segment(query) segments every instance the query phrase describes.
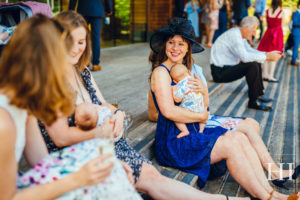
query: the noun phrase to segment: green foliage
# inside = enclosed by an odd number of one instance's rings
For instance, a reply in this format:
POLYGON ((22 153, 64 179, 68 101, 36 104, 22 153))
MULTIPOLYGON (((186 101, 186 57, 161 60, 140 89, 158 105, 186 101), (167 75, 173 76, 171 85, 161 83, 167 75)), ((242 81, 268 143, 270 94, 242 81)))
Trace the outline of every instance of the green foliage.
POLYGON ((129 26, 130 24, 130 0, 115 0, 115 17, 120 19, 121 21, 121 26, 124 27, 124 28, 129 26))

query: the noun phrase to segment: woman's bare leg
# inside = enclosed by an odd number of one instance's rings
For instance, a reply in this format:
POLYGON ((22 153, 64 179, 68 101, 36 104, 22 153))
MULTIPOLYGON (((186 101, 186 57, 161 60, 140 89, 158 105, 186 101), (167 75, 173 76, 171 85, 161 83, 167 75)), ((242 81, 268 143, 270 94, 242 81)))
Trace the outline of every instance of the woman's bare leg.
POLYGON ((265 78, 267 78, 268 80, 269 76, 268 67, 269 61, 265 61, 263 64, 263 73, 262 77, 265 78))
MULTIPOLYGON (((280 169, 271 156, 267 149, 267 148, 262 139, 259 135, 259 125, 257 121, 251 118, 246 118, 245 120, 241 120, 236 130, 245 134, 248 138, 252 146, 255 150, 256 151, 261 163, 263 167, 266 171, 269 171, 269 167, 271 167, 271 175, 272 179, 280 178, 280 172, 279 174, 280 169)), ((283 170, 282 172, 283 177, 286 177, 290 175, 289 170, 283 170)), ((236 132, 231 132, 234 133, 236 132)))
POLYGON ((209 29, 209 24, 205 24, 205 28, 206 38, 205 43, 207 44, 209 41, 209 33, 210 27, 209 29))
POLYGON ((274 77, 274 73, 276 65, 277 62, 270 62, 270 74, 269 72, 270 77, 268 77, 272 80, 276 80, 274 77))
POLYGON ((212 46, 212 41, 214 36, 215 30, 216 29, 209 29, 209 33, 208 38, 207 46, 210 47, 212 46))
MULTIPOLYGON (((196 189, 182 182, 171 179, 162 175, 158 172, 156 168, 149 164, 143 163, 141 174, 136 184, 136 189, 140 192, 150 195, 153 199, 166 200, 183 200, 181 199, 190 200, 226 200, 226 197, 223 195, 206 193, 196 189)), ((230 197, 230 200, 247 200, 250 198, 230 197)))
MULTIPOLYGON (((270 193, 273 191, 273 188, 270 186, 268 181, 265 175, 262 167, 260 161, 256 152, 253 148, 248 139, 243 133, 239 133, 233 134, 231 135, 238 138, 237 139, 240 143, 241 147, 243 150, 255 173, 256 177, 264 188, 270 193)), ((288 196, 281 194, 277 192, 275 192, 274 191, 273 196, 278 198, 281 199, 287 199, 288 196)))
POLYGON ((228 132, 223 136, 219 137, 211 153, 211 163, 215 163, 221 160, 225 160, 229 171, 232 177, 249 193, 253 196, 259 198, 263 200, 267 200, 270 196, 270 192, 266 190, 257 178, 253 169, 251 165, 241 147, 238 137, 234 137, 232 133, 228 132))

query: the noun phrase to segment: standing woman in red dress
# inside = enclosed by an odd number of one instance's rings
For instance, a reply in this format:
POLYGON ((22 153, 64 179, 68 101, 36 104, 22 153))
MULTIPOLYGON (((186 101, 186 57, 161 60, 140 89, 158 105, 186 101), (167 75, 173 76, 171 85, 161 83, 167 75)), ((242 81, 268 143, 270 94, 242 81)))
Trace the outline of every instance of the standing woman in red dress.
MULTIPOLYGON (((266 11, 267 25, 267 30, 264 35, 257 49, 260 51, 268 52, 272 51, 277 50, 281 52, 283 51, 284 44, 283 41, 283 35, 282 24, 283 20, 282 0, 273 0, 272 2, 272 6, 266 11)), ((278 82, 278 80, 274 78, 274 72, 276 64, 276 62, 270 62, 270 70, 268 67, 268 61, 264 61, 266 62, 263 65, 263 80, 265 81, 274 82, 278 82)))

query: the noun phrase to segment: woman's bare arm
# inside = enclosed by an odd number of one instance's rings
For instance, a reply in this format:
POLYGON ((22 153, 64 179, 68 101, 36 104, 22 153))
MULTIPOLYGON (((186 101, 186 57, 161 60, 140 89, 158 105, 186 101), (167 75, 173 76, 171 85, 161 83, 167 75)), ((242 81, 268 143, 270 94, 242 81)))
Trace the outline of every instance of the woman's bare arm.
POLYGON ((69 127, 67 118, 65 117, 61 117, 55 121, 52 125, 48 126, 46 126, 46 129, 49 135, 55 144, 56 146, 61 147, 69 146, 86 140, 93 139, 95 136, 97 132, 101 132, 102 127, 96 127, 90 130, 83 130, 77 127, 69 127))
POLYGON ((184 123, 201 122, 205 123, 208 117, 208 113, 206 111, 202 113, 198 113, 186 110, 175 105, 172 97, 171 80, 169 74, 165 69, 161 68, 157 68, 153 71, 151 79, 151 87, 155 94, 158 105, 162 114, 167 118, 173 121, 184 123))
POLYGON ((94 89, 95 87, 97 97, 98 97, 104 106, 106 106, 112 111, 113 115, 111 118, 111 123, 115 124, 114 125, 113 131, 114 137, 118 137, 121 133, 123 129, 123 125, 124 119, 126 115, 124 111, 119 111, 115 113, 114 112, 118 109, 112 105, 105 100, 93 77, 91 74, 91 79, 94 89))
POLYGON ((28 163, 31 167, 35 165, 46 156, 48 155, 48 151, 45 143, 43 139, 39 128, 37 123, 37 119, 33 116, 28 116, 26 126, 26 143, 24 151, 24 156, 28 163), (31 154, 33 151, 33 155, 31 154))
POLYGON ((158 119, 158 110, 157 110, 155 105, 154 102, 153 97, 151 91, 152 90, 149 90, 148 95, 148 119, 151 121, 156 122, 158 119))
POLYGON ((209 96, 208 89, 201 79, 195 74, 194 73, 194 77, 193 79, 189 79, 189 84, 192 85, 191 88, 193 91, 197 93, 200 92, 203 96, 204 105, 207 107, 209 106, 209 96))
POLYGON ((78 188, 82 184, 77 181, 78 178, 76 174, 55 182, 48 184, 37 186, 31 187, 17 191, 16 187, 17 169, 17 162, 15 156, 16 132, 15 125, 9 114, 5 111, 0 109, 0 167, 1 172, 0 179, 0 199, 8 199, 19 200, 36 199, 38 193, 39 199, 43 199, 48 200, 56 198, 71 190, 78 188))

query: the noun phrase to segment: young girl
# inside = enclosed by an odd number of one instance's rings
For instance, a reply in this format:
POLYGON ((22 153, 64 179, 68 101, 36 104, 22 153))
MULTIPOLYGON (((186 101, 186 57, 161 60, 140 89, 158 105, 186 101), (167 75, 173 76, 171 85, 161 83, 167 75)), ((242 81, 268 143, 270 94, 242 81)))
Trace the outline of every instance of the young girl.
MULTIPOLYGON (((283 51, 284 44, 283 43, 283 35, 282 24, 283 18, 282 1, 280 0, 273 0, 272 3, 272 7, 267 10, 266 13, 268 27, 266 32, 263 37, 257 49, 260 51, 270 52, 271 51, 277 50, 281 52, 283 51)), ((278 82, 278 80, 274 77, 274 73, 276 62, 271 62, 265 61, 263 65, 263 80, 265 81, 274 82, 278 82), (270 64, 270 69, 268 68, 268 64, 270 64)))
POLYGON ((222 6, 223 4, 223 0, 208 0, 208 8, 207 6, 208 11, 208 15, 209 23, 206 27, 207 31, 207 41, 206 46, 207 48, 211 48, 212 44, 212 42, 215 32, 219 27, 218 28, 219 20, 219 10, 222 6))
MULTIPOLYGON (((47 150, 38 129, 35 117, 39 118, 46 124, 51 124, 60 116, 66 116, 73 112, 73 93, 66 88, 67 83, 65 77, 67 64, 65 59, 67 56, 63 41, 66 34, 58 23, 53 21, 42 15, 38 15, 24 21, 18 26, 9 43, 3 52, 0 65, 0 168, 1 172, 0 179, 0 199, 57 199, 95 199, 119 199, 124 197, 124 193, 120 196, 115 195, 121 192, 125 192, 126 199, 141 199, 128 181, 125 173, 118 162, 106 160, 111 156, 99 156, 94 149, 99 140, 93 140, 73 146, 58 153, 47 156, 47 150), (23 152, 28 162, 33 168, 20 177, 17 176, 18 164, 23 152), (126 191, 120 191, 118 186, 127 187, 126 191), (111 183, 122 183, 116 186, 111 183), (93 156, 86 156, 89 152, 93 156), (15 189, 17 183, 19 190, 15 189)), ((112 132, 112 126, 106 126, 104 132, 112 132)))
POLYGON ((199 19, 198 14, 201 10, 198 0, 191 0, 185 5, 185 9, 184 10, 187 14, 188 20, 190 20, 194 29, 196 39, 197 37, 198 39, 200 35, 199 32, 199 19))

